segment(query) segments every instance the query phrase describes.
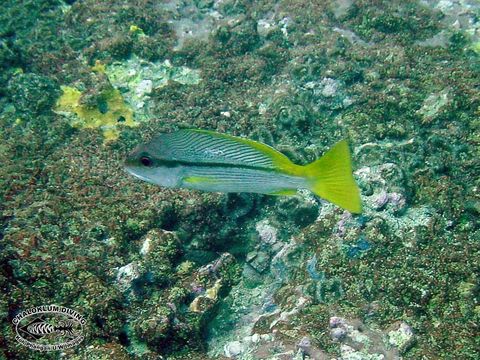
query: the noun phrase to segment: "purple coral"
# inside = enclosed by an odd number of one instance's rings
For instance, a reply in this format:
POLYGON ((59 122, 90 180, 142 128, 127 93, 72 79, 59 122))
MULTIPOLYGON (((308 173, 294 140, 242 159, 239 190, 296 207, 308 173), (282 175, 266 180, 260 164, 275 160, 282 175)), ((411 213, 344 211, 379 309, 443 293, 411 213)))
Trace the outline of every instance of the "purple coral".
POLYGON ((330 318, 329 323, 330 328, 344 327, 346 324, 346 322, 344 318, 334 316, 330 318))

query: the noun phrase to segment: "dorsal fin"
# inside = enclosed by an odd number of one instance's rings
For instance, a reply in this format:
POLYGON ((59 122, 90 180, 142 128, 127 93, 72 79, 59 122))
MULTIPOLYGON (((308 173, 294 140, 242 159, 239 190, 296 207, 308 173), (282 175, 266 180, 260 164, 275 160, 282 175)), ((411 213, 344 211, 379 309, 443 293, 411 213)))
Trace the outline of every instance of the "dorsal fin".
POLYGON ((188 129, 170 133, 162 134, 152 140, 148 147, 152 151, 159 157, 169 160, 203 163, 214 163, 262 167, 263 168, 282 170, 287 170, 294 165, 286 156, 267 145, 251 140, 205 130, 188 129))

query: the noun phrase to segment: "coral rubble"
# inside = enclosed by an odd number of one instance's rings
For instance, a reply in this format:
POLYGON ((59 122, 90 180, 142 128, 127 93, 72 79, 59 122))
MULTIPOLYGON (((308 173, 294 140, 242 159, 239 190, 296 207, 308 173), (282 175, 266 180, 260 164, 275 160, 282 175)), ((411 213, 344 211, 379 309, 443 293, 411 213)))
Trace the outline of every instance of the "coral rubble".
POLYGON ((197 0, 193 1, 107 0, 4 0, 0 14, 0 274, 1 358, 16 359, 213 359, 479 359, 480 306, 479 261, 480 167, 480 27, 478 2, 466 0, 383 2, 362 0, 294 1, 197 0), (356 179, 361 187, 364 212, 358 216, 345 212, 303 190, 291 198, 248 194, 223 194, 161 188, 131 179, 122 168, 125 156, 133 147, 159 133, 181 128, 202 128, 250 138, 274 146, 298 164, 309 164, 342 138, 347 138, 352 150, 356 179), (86 318, 81 345, 59 352, 34 352, 18 342, 10 320, 27 308, 54 303, 74 309, 86 318))

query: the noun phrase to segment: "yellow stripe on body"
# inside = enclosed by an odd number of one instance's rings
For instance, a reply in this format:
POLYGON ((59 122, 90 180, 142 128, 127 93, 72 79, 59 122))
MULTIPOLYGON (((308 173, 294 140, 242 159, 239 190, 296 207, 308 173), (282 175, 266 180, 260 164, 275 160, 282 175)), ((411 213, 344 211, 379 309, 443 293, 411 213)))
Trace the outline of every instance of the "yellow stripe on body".
POLYGON ((194 176, 189 176, 184 178, 183 177, 183 182, 191 184, 214 184, 219 182, 219 181, 210 177, 194 176))

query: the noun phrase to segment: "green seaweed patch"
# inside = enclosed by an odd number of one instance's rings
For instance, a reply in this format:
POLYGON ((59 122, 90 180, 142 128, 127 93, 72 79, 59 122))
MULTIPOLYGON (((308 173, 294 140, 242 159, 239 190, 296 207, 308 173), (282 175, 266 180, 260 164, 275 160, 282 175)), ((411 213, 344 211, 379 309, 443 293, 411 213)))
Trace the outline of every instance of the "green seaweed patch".
POLYGON ((104 137, 104 143, 118 139, 120 132, 119 125, 123 126, 134 127, 138 125, 133 116, 133 111, 125 102, 119 90, 114 88, 110 88, 102 93, 99 98, 96 106, 87 105, 81 102, 82 92, 75 88, 67 86, 61 86, 62 94, 56 103, 55 112, 62 114, 70 115, 75 114, 70 123, 74 128, 85 129, 101 129, 104 137))

